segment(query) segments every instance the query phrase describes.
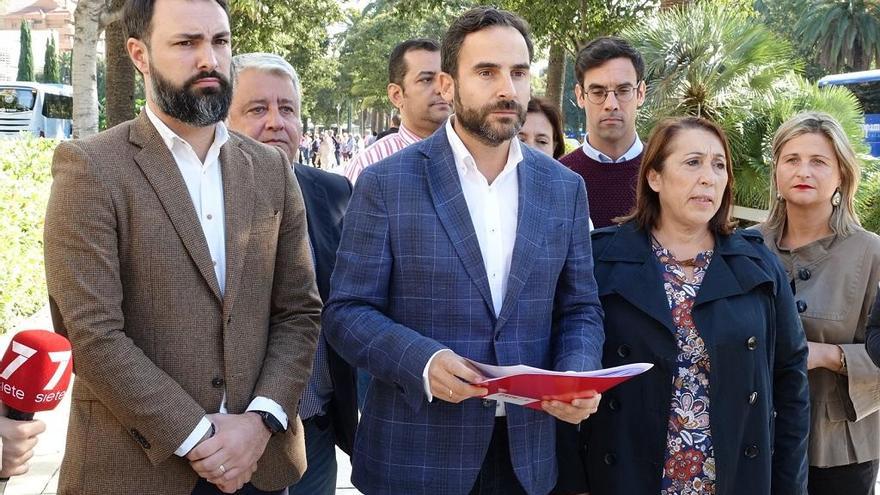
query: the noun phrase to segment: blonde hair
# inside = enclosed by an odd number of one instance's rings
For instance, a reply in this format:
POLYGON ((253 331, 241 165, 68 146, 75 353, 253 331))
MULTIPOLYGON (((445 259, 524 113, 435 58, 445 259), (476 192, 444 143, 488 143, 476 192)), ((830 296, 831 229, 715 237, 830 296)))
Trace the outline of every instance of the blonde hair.
POLYGON ((772 142, 772 150, 773 160, 771 170, 770 209, 766 225, 768 229, 781 232, 785 225, 786 217, 786 203, 779 195, 775 178, 778 164, 783 146, 792 139, 805 134, 818 134, 828 139, 832 144, 839 166, 841 183, 839 188, 841 196, 840 205, 833 208, 829 221, 829 227, 835 234, 846 236, 861 225, 854 208, 854 200, 860 179, 860 166, 854 150, 839 122, 831 116, 822 112, 809 111, 799 113, 785 122, 777 129, 772 142))

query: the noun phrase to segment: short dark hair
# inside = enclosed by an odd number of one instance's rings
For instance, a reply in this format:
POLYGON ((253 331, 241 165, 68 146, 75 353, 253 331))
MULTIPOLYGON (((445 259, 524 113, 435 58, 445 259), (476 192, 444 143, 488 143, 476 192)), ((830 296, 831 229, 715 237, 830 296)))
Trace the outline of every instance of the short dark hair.
POLYGON ((643 80, 645 67, 641 54, 637 51, 625 40, 618 37, 606 36, 597 38, 591 41, 583 48, 578 53, 575 64, 576 83, 582 85, 585 72, 590 69, 600 66, 611 59, 620 58, 626 58, 630 60, 635 70, 637 77, 637 82, 643 80))
POLYGON ((512 27, 521 33, 527 45, 530 63, 532 60, 534 51, 528 23, 520 17, 510 12, 490 7, 476 7, 469 10, 456 19, 449 27, 442 41, 441 62, 442 71, 456 78, 457 74, 459 53, 464 40, 467 35, 490 27, 499 26, 512 27))
POLYGON ((541 113, 545 115, 552 127, 553 149, 553 158, 558 159, 564 154, 565 146, 561 115, 559 109, 544 98, 536 97, 532 97, 527 106, 527 113, 541 113))
POLYGON ((388 68, 388 78, 389 82, 403 87, 403 83, 408 67, 406 63, 405 56, 408 52, 418 50, 424 50, 430 52, 438 52, 440 48, 439 44, 433 40, 425 38, 417 38, 404 41, 396 45, 392 51, 389 59, 388 68))
MULTIPOLYGON (((151 23, 156 0, 126 0, 123 7, 122 18, 126 31, 127 37, 136 39, 147 42, 151 31, 151 23)), ((228 17, 229 13, 227 0, 213 0, 220 5, 228 17)))
POLYGON ((718 210, 708 223, 709 230, 715 234, 728 235, 733 231, 735 224, 732 220, 734 179, 730 146, 725 133, 718 124, 707 119, 690 116, 664 119, 654 127, 646 145, 638 174, 636 188, 636 204, 628 216, 613 219, 619 223, 634 220, 641 229, 649 232, 660 222, 661 208, 659 194, 652 189, 647 181, 650 170, 662 173, 665 160, 670 156, 672 140, 682 131, 688 129, 700 129, 716 135, 721 142, 725 155, 725 168, 729 179, 722 194, 721 202, 718 210))

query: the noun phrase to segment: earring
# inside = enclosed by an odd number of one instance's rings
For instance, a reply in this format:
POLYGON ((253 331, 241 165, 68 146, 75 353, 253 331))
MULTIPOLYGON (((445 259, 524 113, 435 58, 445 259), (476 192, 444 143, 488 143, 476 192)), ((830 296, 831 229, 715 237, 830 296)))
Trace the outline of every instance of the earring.
POLYGON ((784 197, 780 194, 782 193, 777 192, 776 195, 777 202, 778 201, 784 201, 784 197))
POLYGON ((831 199, 831 203, 833 207, 837 207, 840 205, 842 198, 841 191, 840 193, 839 187, 833 194, 831 199))

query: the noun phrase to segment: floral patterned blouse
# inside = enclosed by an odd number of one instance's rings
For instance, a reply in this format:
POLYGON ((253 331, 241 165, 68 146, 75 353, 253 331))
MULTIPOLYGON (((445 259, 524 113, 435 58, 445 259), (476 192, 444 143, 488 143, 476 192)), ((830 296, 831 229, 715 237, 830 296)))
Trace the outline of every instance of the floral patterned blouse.
POLYGON ((709 379, 710 365, 709 354, 692 318, 693 304, 712 256, 712 250, 699 253, 693 260, 694 272, 692 281, 688 281, 681 263, 654 240, 653 250, 663 270, 664 287, 676 329, 676 339, 679 352, 676 363, 677 372, 674 378, 667 435, 667 445, 661 483, 661 495, 703 495, 715 493, 715 461, 710 426, 709 403, 709 379))

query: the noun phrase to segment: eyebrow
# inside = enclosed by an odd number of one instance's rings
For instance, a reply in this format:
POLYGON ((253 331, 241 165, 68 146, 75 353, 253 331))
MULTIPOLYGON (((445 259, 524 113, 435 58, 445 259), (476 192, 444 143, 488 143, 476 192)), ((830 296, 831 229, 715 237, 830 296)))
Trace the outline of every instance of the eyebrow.
MULTIPOLYGON (((701 156, 699 157, 707 156, 707 154, 703 152, 692 151, 692 152, 687 153, 686 152, 685 157, 694 156, 701 156)), ((711 157, 715 158, 716 157, 725 158, 726 155, 723 153, 716 153, 711 157)))
MULTIPOLYGON (((268 104, 270 100, 267 98, 255 98, 247 101, 247 105, 258 104, 256 103, 264 104, 268 104)), ((283 104, 294 104, 294 100, 287 98, 282 98, 277 101, 283 104)))
MULTIPOLYGON (((500 69, 503 67, 500 64, 492 62, 480 62, 475 64, 473 68, 476 69, 483 69, 487 68, 500 69)), ((530 64, 521 63, 519 64, 512 65, 512 69, 519 69, 521 70, 526 69, 530 69, 530 64)))
POLYGON ((417 79, 423 76, 434 76, 438 73, 435 71, 420 71, 416 76, 417 79))
MULTIPOLYGON (((200 40, 205 38, 205 35, 202 33, 180 33, 174 37, 180 39, 193 40, 200 40)), ((228 31, 223 31, 225 32, 218 33, 212 36, 212 39, 223 38, 227 38, 231 36, 231 33, 228 31)))

